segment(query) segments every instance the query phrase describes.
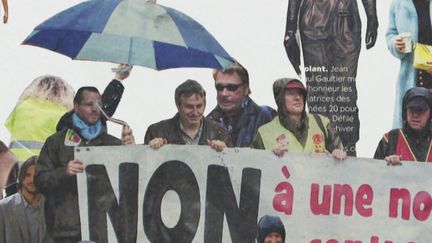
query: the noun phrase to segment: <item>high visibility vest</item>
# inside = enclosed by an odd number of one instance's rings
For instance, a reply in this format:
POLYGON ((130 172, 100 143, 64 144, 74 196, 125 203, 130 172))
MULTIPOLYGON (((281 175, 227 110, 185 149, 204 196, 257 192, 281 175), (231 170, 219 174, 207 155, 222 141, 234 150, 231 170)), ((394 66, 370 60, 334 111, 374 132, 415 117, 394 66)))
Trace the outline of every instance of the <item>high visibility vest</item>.
POLYGON ((10 147, 11 151, 17 156, 18 160, 23 161, 34 155, 39 155, 41 149, 47 137, 56 132, 56 126, 60 118, 67 110, 64 106, 51 102, 43 101, 33 98, 27 98, 17 105, 8 118, 5 124, 12 136, 9 148, 10 147))
MULTIPOLYGON (((325 135, 319 126, 313 115, 307 114, 309 120, 309 124, 308 135, 304 147, 295 136, 287 129, 280 124, 279 117, 277 116, 270 122, 260 127, 258 130, 261 136, 265 149, 273 149, 279 146, 283 145, 287 148, 289 152, 301 152, 320 153, 325 152, 325 135)), ((329 123, 328 119, 322 116, 320 116, 323 123, 324 127, 327 127, 329 123)))
MULTIPOLYGON (((402 156, 401 160, 410 161, 419 161, 415 156, 407 140, 407 139, 402 131, 402 129, 399 129, 396 146, 394 154, 402 156)), ((430 143, 429 146, 428 152, 426 158, 427 158, 426 162, 432 162, 432 152, 431 154, 432 147, 432 143, 430 143)), ((389 143, 390 135, 390 133, 385 133, 384 137, 387 143, 389 143)))

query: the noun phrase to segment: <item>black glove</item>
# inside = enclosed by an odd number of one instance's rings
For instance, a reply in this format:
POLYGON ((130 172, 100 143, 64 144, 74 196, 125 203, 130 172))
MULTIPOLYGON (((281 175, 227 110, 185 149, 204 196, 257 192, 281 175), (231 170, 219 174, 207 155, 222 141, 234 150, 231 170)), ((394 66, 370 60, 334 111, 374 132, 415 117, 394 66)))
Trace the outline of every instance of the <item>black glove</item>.
POLYGON ((362 0, 363 6, 364 6, 367 18, 367 27, 365 39, 366 47, 368 49, 372 48, 375 44, 377 38, 378 20, 376 9, 376 0, 362 0))
POLYGON ((299 75, 301 74, 300 67, 300 49, 295 36, 295 32, 293 31, 287 31, 287 32, 284 39, 284 44, 287 55, 297 74, 299 75))
POLYGON ((368 49, 372 48, 375 44, 377 37, 378 21, 376 16, 372 17, 368 17, 367 20, 367 27, 365 39, 366 47, 368 49))

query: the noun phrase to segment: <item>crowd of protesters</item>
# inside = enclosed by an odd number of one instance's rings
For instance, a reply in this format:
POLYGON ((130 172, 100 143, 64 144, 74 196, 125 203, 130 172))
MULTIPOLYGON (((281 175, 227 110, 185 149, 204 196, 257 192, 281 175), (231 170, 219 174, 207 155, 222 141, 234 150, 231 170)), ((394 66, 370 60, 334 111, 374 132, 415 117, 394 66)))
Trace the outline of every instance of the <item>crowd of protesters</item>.
MULTIPOLYGON (((48 122, 53 134, 48 137, 41 148, 39 156, 31 156, 22 164, 18 174, 17 167, 19 159, 2 143, 0 149, 1 186, 8 184, 18 192, 0 200, 0 242, 76 242, 81 240, 76 174, 84 171, 83 162, 74 158, 73 151, 75 146, 92 146, 134 144, 135 139, 130 128, 125 126, 120 140, 108 134, 104 112, 113 115, 120 102, 124 88, 121 81, 128 77, 131 71, 129 68, 126 72, 116 73, 115 79, 110 82, 102 95, 95 87, 88 86, 80 88, 74 96, 72 109, 60 117, 55 111, 51 113, 58 121, 55 130, 52 122, 48 122)), ((273 85, 273 92, 277 107, 276 111, 267 106, 259 106, 249 97, 250 91, 247 69, 236 63, 223 71, 214 71, 214 76, 217 95, 217 106, 205 118, 206 92, 198 81, 188 80, 179 85, 174 92, 175 102, 178 112, 172 118, 150 125, 145 135, 144 144, 156 150, 165 144, 206 145, 219 152, 228 147, 247 147, 270 150, 279 158, 290 152, 318 153, 329 154, 339 161, 348 157, 340 138, 327 117, 306 112, 307 89, 299 79, 283 78, 276 80, 273 85)), ((391 130, 383 136, 374 155, 374 159, 383 159, 392 165, 399 165, 403 161, 425 161, 432 162, 430 121, 431 94, 427 88, 415 87, 406 92, 401 110, 404 125, 400 128, 391 130)), ((264 216, 258 223, 257 238, 260 242, 272 238, 277 242, 284 242, 285 234, 281 220, 272 216, 264 216)), ((67 86, 62 79, 51 76, 42 76, 35 82, 55 88, 57 94, 67 86)), ((27 97, 19 101, 19 109, 15 109, 8 124, 13 124, 12 120, 29 101, 35 103, 34 97, 27 97)), ((11 144, 17 143, 22 137, 15 135, 11 144)), ((23 151, 16 150, 21 156, 23 151)))

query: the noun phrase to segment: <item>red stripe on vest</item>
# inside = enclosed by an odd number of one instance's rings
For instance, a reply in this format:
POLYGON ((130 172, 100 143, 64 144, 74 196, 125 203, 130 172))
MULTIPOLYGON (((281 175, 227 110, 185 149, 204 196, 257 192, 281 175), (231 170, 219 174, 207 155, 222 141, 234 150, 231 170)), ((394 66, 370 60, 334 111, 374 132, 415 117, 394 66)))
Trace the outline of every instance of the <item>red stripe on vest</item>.
MULTIPOLYGON (((402 159, 400 160, 411 161, 419 161, 415 157, 402 131, 400 130, 399 129, 398 139, 395 154, 398 155, 402 156, 402 159)), ((432 162, 432 156, 431 149, 432 147, 430 143, 427 156, 427 162, 432 162)))

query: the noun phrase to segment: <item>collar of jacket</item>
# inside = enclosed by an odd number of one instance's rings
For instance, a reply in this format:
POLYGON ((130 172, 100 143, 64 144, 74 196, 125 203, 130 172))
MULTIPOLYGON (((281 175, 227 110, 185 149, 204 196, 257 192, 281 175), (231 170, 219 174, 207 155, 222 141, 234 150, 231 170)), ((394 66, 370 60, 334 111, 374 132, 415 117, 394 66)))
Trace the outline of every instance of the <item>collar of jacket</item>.
MULTIPOLYGON (((72 123, 72 115, 74 111, 75 110, 70 110, 62 116, 59 120, 57 124, 56 129, 57 132, 60 131, 64 130, 66 128, 71 128, 71 125, 68 123, 72 123)), ((106 126, 107 128, 106 121, 106 120, 102 115, 101 118, 100 118, 105 131, 106 133, 106 126)))
POLYGON ((429 127, 430 126, 427 126, 421 130, 417 131, 413 129, 407 125, 403 130, 403 131, 409 138, 424 142, 430 141, 432 133, 429 127))
POLYGON ((180 119, 178 119, 179 123, 180 131, 182 133, 182 137, 185 136, 191 140, 193 141, 200 137, 202 132, 203 125, 204 119, 204 117, 202 117, 199 128, 198 128, 197 132, 194 137, 190 137, 187 133, 180 119))
MULTIPOLYGON (((180 121, 180 116, 178 111, 172 119, 174 122, 174 126, 170 129, 171 133, 169 133, 169 137, 166 139, 172 143, 177 144, 185 144, 185 143, 182 136, 183 136, 183 131, 181 130, 180 121)), ((207 125, 206 118, 204 117, 202 118, 201 131, 201 136, 199 139, 198 144, 204 144, 202 133, 204 133, 206 130, 207 125)))

